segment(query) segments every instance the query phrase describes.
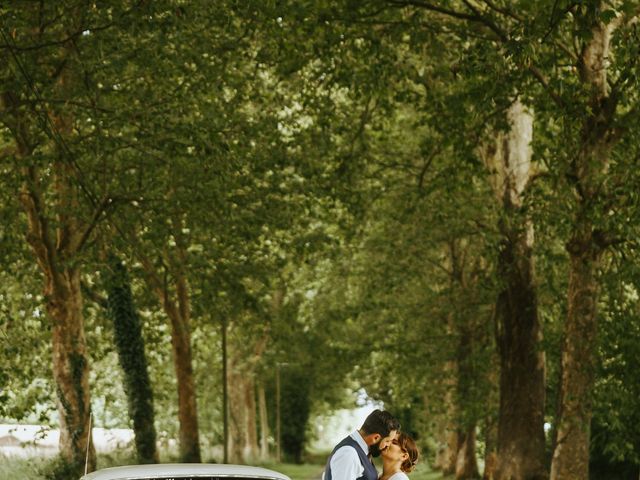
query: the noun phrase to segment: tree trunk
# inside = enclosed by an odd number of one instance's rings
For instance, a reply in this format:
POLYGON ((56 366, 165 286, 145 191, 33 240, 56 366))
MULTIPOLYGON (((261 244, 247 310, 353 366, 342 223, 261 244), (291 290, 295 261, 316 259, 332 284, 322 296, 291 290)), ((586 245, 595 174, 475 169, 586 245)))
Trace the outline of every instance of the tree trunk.
POLYGON ((264 385, 261 382, 258 387, 259 422, 260 428, 260 459, 264 462, 268 460, 269 456, 269 446, 268 444, 269 430, 266 397, 264 385))
POLYGON ((283 371, 281 386, 281 413, 283 418, 281 435, 282 441, 282 448, 286 461, 298 463, 302 462, 306 439, 306 429, 309 418, 311 401, 310 394, 310 381, 305 371, 300 368, 289 367, 283 371))
POLYGON ((245 376, 239 367, 235 352, 230 356, 229 375, 229 385, 228 389, 229 399, 229 461, 232 463, 245 463, 245 447, 247 443, 248 424, 247 420, 246 399, 245 376))
POLYGON ((495 480, 495 473, 497 465, 497 426, 492 419, 487 419, 485 423, 484 436, 485 444, 484 467, 482 479, 485 480, 495 480))
MULTIPOLYGON (((27 217, 27 240, 44 275, 45 282, 43 291, 46 302, 46 310, 52 321, 52 366, 56 389, 60 428, 59 450, 66 464, 67 473, 78 477, 84 473, 85 467, 89 471, 95 470, 96 460, 90 427, 91 408, 89 382, 89 362, 84 330, 83 299, 80 284, 80 272, 73 258, 81 248, 93 225, 82 229, 74 215, 78 207, 71 179, 64 165, 58 160, 53 165, 55 193, 58 197, 56 227, 51 227, 43 199, 38 169, 32 165, 23 169, 25 180, 20 193, 20 200, 27 217)), ((6 92, 2 97, 3 107, 8 110, 16 123, 13 130, 19 157, 29 163, 31 152, 24 124, 17 109, 16 98, 6 92)))
POLYGON ((483 152, 485 161, 493 174, 493 187, 502 208, 500 230, 503 238, 498 261, 498 271, 504 286, 498 297, 496 310, 498 326, 497 342, 500 359, 500 399, 497 447, 498 457, 495 478, 501 480, 530 480, 547 478, 544 461, 545 455, 544 426, 545 377, 543 352, 540 347, 541 331, 538 313, 533 256, 533 227, 529 219, 521 211, 523 192, 530 177, 531 147, 533 116, 517 99, 508 111, 509 132, 497 134, 496 143, 483 152))
POLYGON ((568 299, 568 315, 565 325, 562 358, 561 407, 556 446, 552 463, 552 479, 563 480, 587 479, 589 474, 588 464, 589 454, 590 426, 592 411, 592 403, 591 392, 593 387, 596 358, 596 340, 597 324, 596 306, 598 294, 598 285, 596 274, 599 257, 598 251, 590 247, 593 241, 589 231, 589 222, 585 221, 584 234, 573 238, 569 248, 571 262, 568 299))
MULTIPOLYGON (((496 367, 488 369, 487 380, 490 391, 487 400, 489 407, 487 414, 483 420, 483 434, 485 446, 484 461, 483 480, 494 480, 497 466, 497 445, 498 427, 497 423, 499 410, 499 377, 498 356, 496 351, 491 357, 491 365, 496 367)), ((497 319, 495 309, 493 315, 494 329, 497 328, 497 319)))
MULTIPOLYGON (((143 252, 139 245, 136 254, 142 264, 146 275, 146 279, 160 301, 165 312, 170 322, 171 330, 171 340, 174 368, 177 382, 180 455, 182 461, 188 463, 201 463, 196 389, 192 363, 191 339, 189 323, 191 314, 189 288, 186 276, 186 269, 188 264, 182 239, 179 234, 175 232, 174 237, 177 243, 178 259, 169 258, 165 261, 171 266, 174 279, 175 297, 169 292, 169 287, 160 277, 154 265, 143 252)), ((130 235, 130 241, 135 245, 137 241, 134 235, 130 235)), ((180 224, 175 229, 180 232, 180 224)))
POLYGON ((479 474, 476 457, 476 442, 475 425, 470 425, 467 430, 458 432, 458 450, 456 462, 455 475, 456 480, 462 480, 475 479, 479 478, 479 474))
MULTIPOLYGON (((475 445, 476 439, 475 430, 476 422, 474 418, 467 414, 465 407, 473 403, 474 399, 472 393, 474 385, 478 380, 473 361, 473 348, 476 341, 473 326, 473 318, 464 308, 456 320, 455 316, 451 321, 452 327, 456 334, 458 341, 456 349, 456 396, 455 405, 457 426, 454 471, 457 480, 475 479, 479 477, 477 463, 475 456, 475 445)), ((467 251, 462 242, 454 240, 450 244, 452 284, 452 291, 456 292, 451 300, 454 305, 458 304, 458 298, 469 298, 470 291, 469 287, 471 278, 467 272, 465 262, 467 255, 467 251)))
MULTIPOLYGON (((242 332, 238 332, 229 346, 228 383, 229 409, 229 431, 228 446, 230 461, 236 463, 242 463, 258 459, 261 455, 261 451, 258 445, 258 432, 255 377, 256 366, 262 357, 269 338, 267 329, 261 336, 252 341, 248 341, 242 332)), ((267 438, 268 426, 266 426, 266 401, 264 397, 264 389, 261 387, 260 409, 263 453, 268 456, 267 438)))
POLYGON ((539 346, 540 336, 536 293, 532 281, 532 272, 526 265, 532 261, 530 250, 522 256, 513 252, 519 250, 520 245, 506 244, 500 258, 501 267, 511 272, 503 272, 503 278, 507 279, 506 290, 501 293, 498 301, 501 308, 501 326, 499 343, 501 371, 500 380, 500 403, 498 433, 498 464, 496 472, 496 479, 513 480, 521 479, 526 480, 543 479, 547 477, 544 461, 545 446, 544 435, 544 360, 539 346))
MULTIPOLYGON (((435 468, 441 470, 444 476, 455 474, 458 449, 458 430, 455 421, 457 417, 458 413, 456 406, 456 381, 457 369, 456 362, 452 360, 447 360, 444 365, 442 379, 445 390, 444 397, 444 403, 446 410, 442 416, 438 437, 440 444, 434 463, 435 468)), ((454 325, 453 314, 449 313, 447 317, 447 326, 449 334, 453 334, 454 325)))
POLYGON ((541 335, 537 309, 537 295, 533 280, 533 263, 531 249, 521 235, 504 242, 499 261, 502 278, 506 280, 506 287, 498 299, 500 322, 499 338, 500 366, 500 402, 498 432, 498 462, 495 479, 514 480, 531 480, 548 478, 544 462, 545 447, 544 432, 544 358, 539 344, 541 335))
POLYGON ((85 461, 88 460, 88 471, 94 471, 96 464, 95 451, 89 430, 91 409, 89 387, 89 365, 85 339, 79 271, 75 268, 67 267, 47 278, 45 293, 47 300, 47 310, 53 321, 53 370, 57 393, 60 428, 60 453, 73 471, 80 474, 84 473, 85 461))
POLYGON ((450 421, 446 427, 444 438, 444 444, 440 450, 436 462, 436 464, 442 472, 443 476, 453 475, 455 473, 458 451, 458 433, 454 428, 450 421))
MULTIPOLYGON (((467 323, 468 318, 465 318, 465 323, 459 326, 458 367, 458 405, 467 405, 474 400, 471 395, 471 390, 473 383, 477 381, 473 367, 472 350, 473 334, 467 323)), ((457 434, 457 451, 455 467, 455 475, 457 480, 475 479, 479 477, 478 469, 475 454, 476 435, 475 434, 475 422, 465 418, 457 434)))
POLYGON ((593 20, 591 34, 582 49, 578 66, 581 80, 590 93, 589 108, 590 114, 585 117, 582 128, 581 146, 572 165, 578 199, 572 232, 567 248, 570 258, 568 297, 568 311, 563 333, 561 393, 556 443, 552 461, 551 480, 581 480, 589 478, 589 457, 590 425, 592 413, 592 394, 596 361, 597 307, 599 288, 597 272, 603 251, 611 242, 608 233, 594 226, 594 218, 603 218, 601 195, 606 194, 606 176, 611 148, 616 140, 613 132, 617 98, 610 97, 607 75, 610 52, 609 46, 612 33, 622 16, 606 24, 602 23, 598 14, 605 2, 595 2, 590 7, 593 20))
POLYGON ((246 380, 245 385, 244 394, 245 402, 244 400, 247 418, 247 430, 245 450, 245 458, 251 461, 255 461, 259 456, 256 410, 255 391, 255 383, 252 376, 249 376, 246 380))
POLYGON ((50 248, 48 227, 43 215, 37 209, 41 206, 34 200, 36 192, 31 192, 23 200, 27 208, 29 219, 29 240, 37 254, 45 275, 44 295, 46 299, 46 309, 53 322, 52 340, 53 352, 53 374, 56 385, 57 401, 60 423, 59 451, 73 472, 83 473, 85 461, 88 461, 88 470, 93 471, 96 465, 95 452, 89 428, 91 410, 89 384, 89 364, 84 330, 83 301, 80 285, 80 271, 68 262, 61 262, 55 249, 50 248))
POLYGON ((192 365, 192 358, 190 334, 188 322, 188 318, 185 318, 172 302, 165 300, 165 310, 171 320, 171 340, 178 391, 178 406, 180 453, 181 461, 188 463, 199 463, 201 459, 199 441, 199 434, 195 383, 192 365))
POLYGON ((158 462, 158 454, 156 446, 156 432, 154 424, 154 417, 153 394, 147 368, 144 343, 140 321, 133 302, 129 278, 126 268, 114 255, 110 257, 106 282, 108 294, 108 306, 111 317, 114 323, 114 334, 120 365, 124 374, 124 384, 128 402, 129 416, 133 423, 138 463, 145 464, 158 462))

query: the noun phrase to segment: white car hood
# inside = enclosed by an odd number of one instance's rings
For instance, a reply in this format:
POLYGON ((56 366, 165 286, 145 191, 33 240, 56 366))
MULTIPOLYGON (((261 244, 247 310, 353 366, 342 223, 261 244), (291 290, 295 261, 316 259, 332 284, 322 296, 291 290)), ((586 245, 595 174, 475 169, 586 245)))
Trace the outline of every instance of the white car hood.
POLYGON ((219 464, 194 464, 162 464, 132 465, 102 469, 83 476, 80 480, 123 480, 192 477, 232 477, 274 480, 290 480, 289 477, 278 472, 264 468, 241 465, 219 464))

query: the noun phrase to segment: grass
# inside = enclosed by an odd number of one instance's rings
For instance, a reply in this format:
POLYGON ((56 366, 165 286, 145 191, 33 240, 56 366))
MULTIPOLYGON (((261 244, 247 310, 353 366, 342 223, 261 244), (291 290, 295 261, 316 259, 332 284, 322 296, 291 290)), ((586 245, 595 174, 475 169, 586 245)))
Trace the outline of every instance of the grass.
POLYGON ((50 458, 36 457, 29 458, 9 457, 0 455, 0 478, 5 479, 15 479, 34 480, 42 478, 41 472, 51 460, 50 458))
MULTIPOLYGON (((0 456, 0 479, 40 480, 44 478, 42 473, 52 459, 43 457, 35 457, 25 458, 0 456)), ((293 480, 320 480, 325 465, 318 463, 293 464, 285 463, 267 463, 260 466, 280 472, 288 476, 293 480)), ((432 471, 426 464, 419 464, 415 471, 410 474, 410 480, 446 480, 454 477, 442 477, 441 473, 432 471)), ((98 462, 100 468, 106 468, 112 466, 135 463, 129 455, 117 455, 99 455, 98 462)))
MULTIPOLYGON (((324 468, 324 464, 308 463, 299 465, 282 463, 280 464, 271 463, 260 465, 262 466, 282 473, 288 476, 293 480, 320 480, 324 468)), ((443 477, 441 473, 433 471, 425 464, 418 464, 415 470, 409 474, 410 480, 444 480, 451 479, 454 477, 443 477)))
POLYGON ((453 479, 453 476, 443 477, 441 472, 433 471, 425 464, 418 464, 415 470, 411 473, 409 475, 410 480, 440 480, 453 479))
POLYGON ((324 467, 323 465, 314 463, 294 464, 281 463, 279 464, 275 463, 261 464, 260 466, 280 472, 288 476, 293 480, 320 480, 324 467))
MULTIPOLYGON (((282 473, 288 476, 293 480, 320 480, 328 457, 330 452, 315 451, 313 452, 307 452, 303 458, 305 463, 301 464, 277 463, 267 463, 259 465, 282 473)), ((426 454, 418 463, 414 471, 408 474, 410 480, 454 480, 455 476, 443 476, 440 471, 435 471, 430 468, 426 454)), ((379 474, 382 474, 382 462, 380 458, 376 458, 374 461, 379 474)))

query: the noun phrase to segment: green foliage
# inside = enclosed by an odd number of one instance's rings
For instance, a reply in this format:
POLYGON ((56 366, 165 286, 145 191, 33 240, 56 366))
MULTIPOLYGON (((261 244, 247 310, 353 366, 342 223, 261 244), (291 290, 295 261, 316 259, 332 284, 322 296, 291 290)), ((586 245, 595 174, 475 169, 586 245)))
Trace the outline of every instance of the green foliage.
POLYGON ((281 375, 281 413, 282 425, 281 436, 284 456, 294 463, 302 463, 305 445, 305 434, 310 412, 310 380, 305 371, 299 368, 284 369, 281 375))
POLYGON ((596 386, 594 416, 592 426, 592 461, 597 469, 606 468, 607 462, 616 467, 629 469, 640 464, 640 437, 633 425, 638 419, 637 399, 640 394, 640 385, 637 375, 637 366, 640 361, 640 352, 637 347, 640 336, 640 311, 638 307, 638 273, 634 262, 628 263, 620 258, 613 259, 612 270, 605 275, 606 297, 605 310, 603 311, 599 344, 599 352, 600 362, 596 386))
POLYGON ((76 464, 67 460, 67 459, 58 456, 43 466, 39 473, 44 480, 77 480, 79 472, 84 472, 84 464, 76 464))
POLYGON ((47 423, 52 420, 51 414, 55 407, 50 366, 51 348, 48 341, 49 327, 45 322, 41 295, 39 295, 38 274, 29 268, 19 263, 10 266, 0 274, 0 414, 0 418, 11 423, 17 421, 36 423, 47 423))

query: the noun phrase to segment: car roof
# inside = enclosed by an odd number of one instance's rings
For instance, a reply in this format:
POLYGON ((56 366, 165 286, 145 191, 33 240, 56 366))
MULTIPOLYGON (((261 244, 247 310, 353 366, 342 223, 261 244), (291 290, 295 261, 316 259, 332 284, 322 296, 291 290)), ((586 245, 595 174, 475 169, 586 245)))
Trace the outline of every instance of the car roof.
POLYGON ((291 480, 288 476, 266 468, 241 465, 219 464, 186 464, 154 464, 122 466, 102 469, 83 476, 80 480, 115 480, 169 478, 215 477, 246 478, 272 480, 291 480))

